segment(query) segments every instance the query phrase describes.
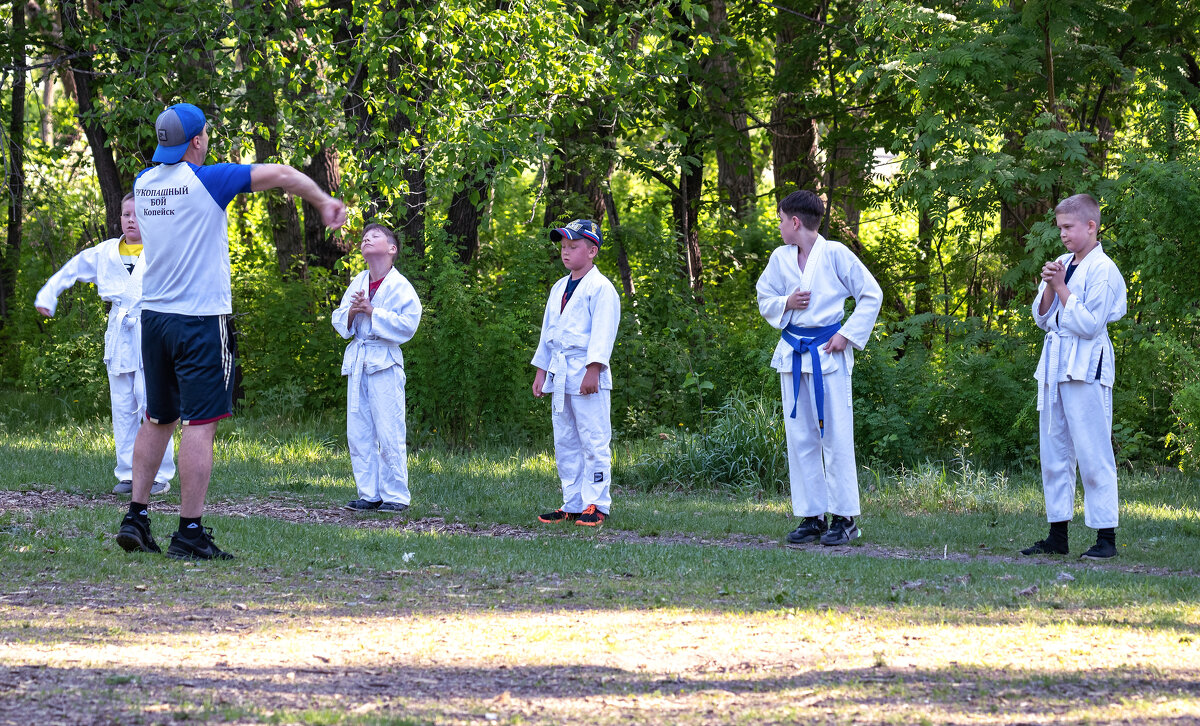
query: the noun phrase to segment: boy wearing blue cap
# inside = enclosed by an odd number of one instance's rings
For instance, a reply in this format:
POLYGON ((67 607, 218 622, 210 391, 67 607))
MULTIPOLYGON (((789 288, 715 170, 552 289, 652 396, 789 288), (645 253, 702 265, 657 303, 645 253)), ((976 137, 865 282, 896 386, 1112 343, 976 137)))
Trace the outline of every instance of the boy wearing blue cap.
POLYGON ((591 220, 576 220, 549 233, 552 242, 561 242, 561 260, 570 273, 553 285, 545 309, 539 342, 531 363, 538 369, 531 388, 535 398, 551 394, 556 464, 563 492, 563 506, 537 518, 544 523, 572 522, 582 526, 600 526, 611 511, 611 444, 610 403, 612 379, 609 363, 620 319, 620 299, 612 283, 593 264, 602 242, 599 225, 591 220))
POLYGON ((781 334, 770 363, 780 375, 793 513, 803 521, 787 538, 788 545, 800 545, 818 541, 827 546, 845 545, 860 535, 855 519, 861 512, 853 436, 854 432, 851 387, 854 349, 864 348, 882 304, 882 290, 868 270, 850 249, 838 242, 827 240, 817 231, 824 216, 824 204, 815 193, 805 190, 790 194, 778 204, 779 228, 784 245, 774 251, 756 285, 760 315, 781 334), (855 299, 854 312, 843 321, 847 296, 855 299))
POLYGON ((232 305, 226 207, 239 194, 277 188, 303 198, 319 210, 327 227, 338 228, 346 221, 346 205, 327 194, 313 181, 292 167, 276 164, 204 164, 210 144, 205 114, 194 105, 179 102, 163 111, 154 122, 158 146, 152 159, 159 164, 140 172, 134 186, 136 216, 142 233, 146 266, 143 282, 142 349, 147 399, 146 423, 139 428, 134 447, 131 506, 120 525, 116 540, 125 551, 162 551, 152 537, 147 505, 154 473, 178 423, 183 424, 179 447, 180 522, 166 554, 175 558, 226 559, 233 557, 218 548, 201 520, 213 462, 213 443, 217 421, 231 415, 235 345, 229 331, 232 305))

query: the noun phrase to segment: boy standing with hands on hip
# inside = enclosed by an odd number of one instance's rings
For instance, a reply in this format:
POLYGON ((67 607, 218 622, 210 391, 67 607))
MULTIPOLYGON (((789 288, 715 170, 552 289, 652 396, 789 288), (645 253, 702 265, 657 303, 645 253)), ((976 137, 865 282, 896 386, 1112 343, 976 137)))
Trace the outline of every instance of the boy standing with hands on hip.
POLYGON ((784 245, 775 250, 757 284, 758 305, 763 318, 782 333, 770 363, 780 374, 793 512, 803 522, 786 537, 790 546, 816 542, 829 546, 845 545, 860 535, 855 519, 861 512, 855 455, 851 381, 854 348, 862 349, 869 338, 882 303, 882 290, 863 263, 843 244, 825 239, 817 230, 824 215, 824 204, 813 191, 797 191, 784 198, 778 206, 779 228, 784 245), (855 298, 854 312, 843 323, 845 298, 855 298))
POLYGON ((537 369, 531 390, 535 397, 552 396, 552 416, 556 462, 563 492, 562 507, 537 518, 544 523, 572 522, 584 526, 600 526, 611 511, 610 401, 612 380, 609 363, 620 319, 620 299, 612 283, 593 264, 602 241, 599 225, 591 220, 577 220, 550 231, 550 241, 561 242, 561 260, 570 273, 553 285, 545 309, 540 338, 532 363, 537 369))
POLYGON ((1021 552, 1026 555, 1069 553, 1067 528, 1074 511, 1074 496, 1077 468, 1083 482, 1085 525, 1097 530, 1097 542, 1080 556, 1085 559, 1107 559, 1115 556, 1115 529, 1118 523, 1117 473, 1111 439, 1112 415, 1112 388, 1115 380, 1114 349, 1106 325, 1120 319, 1127 311, 1125 282, 1113 261, 1106 255, 1097 238, 1101 212, 1095 199, 1086 193, 1065 198, 1055 209, 1056 224, 1068 253, 1043 265, 1041 283, 1031 308, 1035 322, 1047 335, 1035 375, 1038 385, 1039 447, 1049 535, 1021 552))

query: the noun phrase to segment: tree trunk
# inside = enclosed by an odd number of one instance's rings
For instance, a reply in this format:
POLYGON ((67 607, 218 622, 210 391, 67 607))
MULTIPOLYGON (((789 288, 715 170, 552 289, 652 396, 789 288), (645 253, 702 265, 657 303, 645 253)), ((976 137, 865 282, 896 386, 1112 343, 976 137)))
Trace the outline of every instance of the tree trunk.
POLYGON ((121 202, 127 185, 120 176, 109 142, 109 136, 97 118, 93 107, 92 60, 81 39, 76 0, 61 0, 60 10, 65 44, 69 55, 73 57, 71 64, 73 80, 76 88, 77 116, 88 140, 106 210, 106 233, 115 238, 121 234, 121 202))
MULTIPOLYGON (((281 84, 275 83, 275 79, 257 75, 250 70, 251 63, 246 56, 246 46, 242 46, 242 64, 247 70, 246 90, 244 100, 250 115, 256 121, 252 135, 256 163, 279 163, 278 120, 278 104, 275 96, 276 90, 281 84)), ((303 278, 305 274, 304 242, 294 198, 278 190, 269 190, 266 194, 269 229, 276 252, 278 266, 283 279, 303 278)), ((240 0, 243 9, 258 8, 245 0, 240 0)), ((269 35, 269 29, 262 28, 263 35, 269 35)))
POLYGON ((603 198, 610 228, 610 243, 616 251, 617 263, 624 293, 627 298, 632 298, 636 293, 628 257, 624 242, 624 232, 621 226, 615 202, 610 191, 604 191, 603 198))
MULTIPOLYGON (((350 250, 350 246, 343 241, 340 236, 326 228, 319 211, 305 200, 302 205, 303 212, 305 244, 311 263, 332 270, 336 262, 350 250)), ((340 185, 340 173, 336 150, 323 146, 316 149, 308 166, 305 171, 317 184, 322 190, 334 196, 340 185)))
POLYGON ((730 211, 735 219, 743 220, 753 215, 757 199, 756 177, 749 138, 745 98, 741 97, 739 90, 742 86, 733 59, 720 41, 721 34, 726 31, 727 16, 725 0, 710 0, 708 33, 713 40, 713 50, 705 62, 705 83, 709 90, 708 99, 713 115, 717 168, 717 184, 722 208, 730 211))
POLYGON ((459 262, 465 265, 471 262, 478 250, 479 244, 479 227, 482 220, 486 200, 496 163, 494 159, 485 164, 482 174, 475 178, 468 180, 466 175, 453 195, 448 211, 448 217, 446 229, 447 237, 457 246, 459 262))
POLYGON ((776 101, 772 109, 770 132, 774 175, 777 200, 798 189, 819 191, 822 177, 817 161, 818 135, 816 122, 803 100, 803 94, 820 71, 820 42, 804 24, 804 20, 788 9, 797 11, 802 4, 815 15, 824 16, 825 2, 803 3, 792 1, 781 4, 777 14, 776 59, 776 101))
POLYGON ((22 239, 24 183, 23 148, 25 129, 26 58, 24 50, 26 41, 25 0, 12 0, 12 29, 10 37, 11 64, 14 69, 11 97, 11 112, 8 131, 8 206, 6 242, 0 260, 0 328, 3 328, 9 317, 9 303, 15 287, 20 263, 20 252, 22 239))

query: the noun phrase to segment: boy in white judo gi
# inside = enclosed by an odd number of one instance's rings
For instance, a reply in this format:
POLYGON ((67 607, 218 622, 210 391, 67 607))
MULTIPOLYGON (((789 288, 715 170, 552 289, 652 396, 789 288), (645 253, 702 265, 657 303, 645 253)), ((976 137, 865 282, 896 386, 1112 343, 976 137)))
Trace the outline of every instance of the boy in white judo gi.
POLYGON ((332 318, 333 326, 343 338, 353 338, 345 351, 341 374, 348 376, 347 439, 358 497, 345 506, 352 511, 404 512, 409 506, 411 497, 408 485, 405 410, 405 381, 404 360, 400 346, 412 339, 420 322, 422 307, 415 290, 408 280, 395 269, 394 261, 400 249, 394 231, 373 222, 364 228, 360 250, 369 267, 351 282, 332 318))
POLYGON ((598 223, 591 220, 577 220, 550 231, 550 241, 561 242, 561 260, 570 273, 553 285, 545 309, 539 342, 531 363, 537 368, 531 391, 536 398, 550 393, 556 462, 563 493, 563 506, 537 518, 544 523, 572 522, 584 526, 600 526, 611 511, 611 444, 610 403, 612 380, 609 363, 620 319, 620 299, 612 283, 593 264, 603 240, 598 223))
POLYGON ((1046 508, 1050 529, 1048 537, 1021 551, 1025 555, 1069 553, 1067 527, 1073 515, 1077 468, 1083 482, 1085 525, 1097 530, 1097 542, 1080 557, 1101 560, 1116 556, 1115 529, 1118 523, 1117 473, 1111 439, 1112 415, 1112 389, 1115 378, 1114 350, 1106 325, 1121 319, 1127 310, 1125 281, 1098 241, 1100 210, 1095 199, 1084 193, 1064 199, 1055 209, 1056 222, 1067 253, 1045 264, 1041 272, 1042 281, 1031 308, 1036 324, 1047 332, 1035 376, 1038 385, 1039 445, 1046 508))
MULTIPOLYGON (((145 384, 142 364, 140 319, 144 265, 141 236, 134 209, 134 194, 128 194, 122 201, 122 237, 110 239, 80 252, 55 273, 37 293, 34 306, 44 317, 55 315, 58 296, 77 282, 94 283, 101 299, 110 304, 104 349, 104 361, 108 374, 116 463, 113 473, 117 480, 112 494, 128 494, 132 492, 132 465, 134 442, 146 410, 145 384)), ((168 444, 160 462, 151 490, 152 495, 166 493, 170 488, 169 482, 175 473, 173 445, 168 444)))
POLYGON ((861 350, 868 341, 882 302, 882 290, 862 262, 845 245, 825 239, 817 231, 824 214, 822 199, 810 191, 797 191, 784 198, 777 208, 784 245, 774 250, 756 286, 760 315, 782 333, 770 363, 780 374, 793 513, 804 520, 786 539, 791 546, 819 541, 826 546, 845 545, 860 535, 855 519, 861 513, 855 456, 851 380, 854 347, 861 350), (843 323, 845 298, 854 297, 854 311, 843 323))

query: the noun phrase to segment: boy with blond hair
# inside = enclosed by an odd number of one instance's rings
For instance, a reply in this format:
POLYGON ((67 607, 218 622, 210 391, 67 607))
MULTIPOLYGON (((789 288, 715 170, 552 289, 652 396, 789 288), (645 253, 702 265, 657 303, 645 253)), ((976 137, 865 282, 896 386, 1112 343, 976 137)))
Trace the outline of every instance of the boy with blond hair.
POLYGON ((1047 333, 1035 376, 1038 384, 1039 446, 1049 535, 1021 552, 1026 555, 1069 553, 1067 527, 1073 515, 1076 470, 1083 480, 1085 525, 1097 530, 1097 542, 1080 556, 1085 559, 1105 560, 1115 556, 1115 529, 1118 523, 1117 473, 1111 439, 1112 417, 1112 389, 1115 378, 1114 349, 1106 327, 1127 312, 1125 281, 1099 242, 1100 209, 1095 199, 1087 194, 1077 194, 1061 201, 1055 209, 1056 224, 1067 253, 1043 265, 1041 276, 1042 281, 1032 305, 1033 320, 1047 333))
MULTIPOLYGON (((112 421, 116 458, 114 494, 132 494, 133 446, 146 413, 146 395, 141 346, 141 323, 142 283, 145 267, 141 234, 135 212, 134 194, 128 193, 122 201, 122 236, 104 241, 77 254, 52 276, 38 292, 35 301, 36 311, 49 318, 56 313, 58 295, 78 282, 93 283, 101 299, 110 305, 104 343, 104 361, 108 375, 112 421)), ((150 494, 162 494, 168 492, 175 469, 173 442, 168 442, 158 464, 150 494)))

